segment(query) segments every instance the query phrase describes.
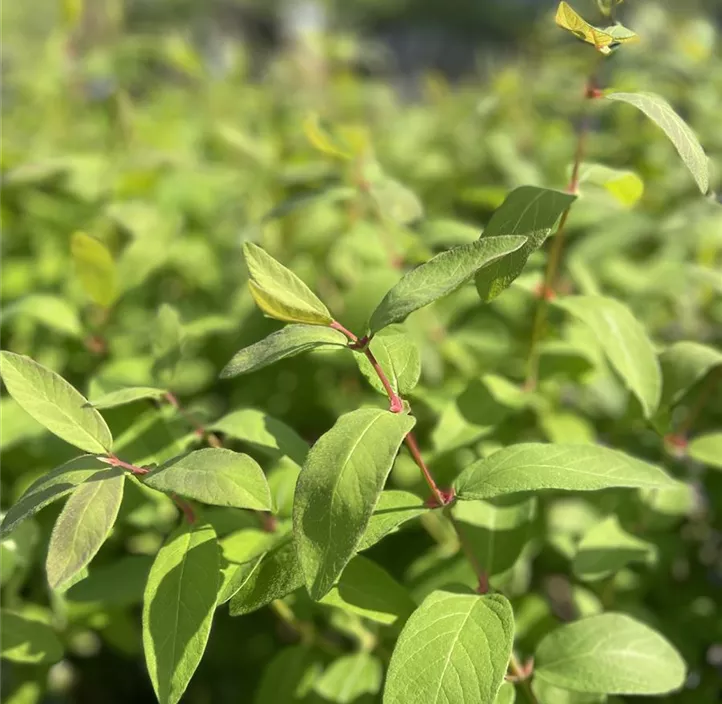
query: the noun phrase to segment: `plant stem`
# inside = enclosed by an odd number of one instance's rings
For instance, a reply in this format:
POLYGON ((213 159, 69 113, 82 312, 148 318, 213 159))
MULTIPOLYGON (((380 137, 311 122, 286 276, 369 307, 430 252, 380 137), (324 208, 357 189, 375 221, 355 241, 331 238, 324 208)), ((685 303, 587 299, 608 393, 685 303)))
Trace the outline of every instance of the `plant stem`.
POLYGON ((166 392, 165 397, 169 404, 193 426, 197 435, 206 440, 211 447, 218 448, 223 447, 220 439, 213 433, 207 430, 205 426, 201 423, 190 413, 181 406, 176 396, 171 392, 166 392))
MULTIPOLYGON (((533 390, 537 383, 539 358, 538 347, 544 332, 547 315, 548 298, 552 295, 556 285, 564 243, 567 222, 571 208, 571 204, 561 216, 557 230, 552 240, 545 272, 543 285, 539 296, 534 318, 527 368, 526 386, 527 390, 533 390)), ((586 82, 584 97, 584 110, 581 123, 578 132, 572 172, 567 187, 567 192, 571 194, 577 194, 579 183, 580 169, 586 150, 591 121, 588 109, 588 104, 590 100, 598 97, 599 92, 596 86, 596 80, 594 74, 586 82)))
POLYGON ((390 402, 390 406, 389 410, 394 413, 399 413, 403 411, 403 401, 393 389, 385 373, 368 346, 363 352, 374 369, 386 392, 390 402))
POLYGON ((414 434, 411 430, 405 437, 405 442, 414 460, 421 471, 433 495, 439 506, 443 506, 449 503, 449 498, 444 495, 438 487, 430 471, 426 465, 422 457, 414 434))
POLYGON ((115 467, 120 467, 129 471, 135 475, 144 475, 150 471, 144 467, 139 467, 121 460, 116 455, 111 454, 106 457, 97 457, 98 460, 115 467))
POLYGON ((519 683, 529 704, 538 704, 538 701, 531 687, 529 680, 529 676, 530 674, 525 667, 521 665, 515 654, 512 652, 509 664, 509 669, 514 679, 514 681, 519 683))

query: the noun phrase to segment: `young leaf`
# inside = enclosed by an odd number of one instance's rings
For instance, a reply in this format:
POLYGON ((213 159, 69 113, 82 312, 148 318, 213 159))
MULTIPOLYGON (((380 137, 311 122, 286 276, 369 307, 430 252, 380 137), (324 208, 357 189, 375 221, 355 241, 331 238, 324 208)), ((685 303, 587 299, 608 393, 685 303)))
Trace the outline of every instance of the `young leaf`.
POLYGON ((245 615, 265 606, 275 600, 284 597, 302 586, 304 582, 304 577, 298 558, 292 535, 285 535, 265 554, 256 568, 248 573, 246 580, 242 582, 230 601, 229 608, 231 616, 245 615))
POLYGON ((593 445, 551 445, 527 443, 510 446, 470 465, 462 472, 454 483, 458 498, 464 500, 486 499, 513 493, 551 489, 571 491, 591 491, 617 487, 624 488, 660 488, 673 487, 678 484, 659 468, 615 450, 593 445))
MULTIPOLYGON (((420 377, 421 369, 420 353, 414 341, 400 328, 386 328, 374 336, 370 344, 370 349, 386 375, 393 390, 398 394, 407 395, 416 385, 420 377)), ((361 371, 373 387, 382 394, 387 394, 377 374, 365 354, 359 353, 354 356, 361 371)))
POLYGON ((592 45, 601 53, 605 55, 609 54, 616 44, 638 40, 637 34, 619 25, 605 28, 598 28, 585 21, 567 2, 560 2, 555 18, 557 25, 571 32, 581 40, 592 45))
POLYGON ((235 439, 240 440, 260 449, 268 451, 273 457, 286 456, 299 465, 303 463, 309 449, 308 444, 291 427, 259 410, 251 408, 243 408, 228 414, 209 426, 210 430, 221 432, 235 439))
POLYGON ((666 100, 656 94, 648 93, 619 93, 606 93, 604 97, 610 100, 624 102, 636 107, 660 127, 671 141, 703 194, 709 191, 709 165, 707 157, 696 135, 692 130, 673 109, 666 100))
POLYGON ((63 646, 55 632, 48 623, 28 615, 4 609, 0 613, 0 657, 11 662, 36 665, 56 662, 63 657, 63 646))
POLYGON ((622 378, 624 382, 639 400, 646 417, 650 418, 658 407, 661 394, 661 373, 658 360, 653 346, 645 330, 624 304, 614 299, 600 296, 567 296, 554 302, 559 306, 586 324, 594 333, 602 349, 613 367, 622 378))
POLYGON ((89 564, 107 538, 115 522, 122 501, 125 478, 123 471, 118 468, 113 468, 114 476, 106 478, 91 477, 74 490, 57 519, 51 534, 46 561, 46 569, 49 586, 54 589, 60 589, 89 564))
POLYGON ((144 484, 160 491, 174 493, 212 505, 261 510, 271 510, 271 496, 265 476, 260 466, 250 456, 222 448, 205 448, 170 460, 144 476, 144 484))
POLYGON ((23 521, 31 517, 45 506, 61 498, 86 481, 96 482, 112 478, 117 475, 117 470, 99 461, 94 456, 86 455, 74 459, 54 469, 34 482, 14 505, 9 508, 0 527, 0 535, 8 534, 23 521))
POLYGON ((680 401, 689 390, 715 368, 722 366, 722 352, 710 346, 690 341, 682 341, 673 344, 662 352, 659 358, 663 379, 662 406, 671 406, 680 401))
POLYGON ((722 469, 722 432, 713 432, 695 437, 689 444, 687 451, 688 456, 697 461, 715 468, 722 469))
POLYGON ((297 325, 290 325, 270 335, 264 339, 239 351, 221 371, 220 378, 229 378, 260 369, 285 358, 318 348, 333 347, 348 347, 348 342, 344 334, 332 328, 322 327, 315 325, 297 325))
POLYGON ((99 241, 82 232, 77 232, 72 236, 71 243, 72 256, 80 282, 91 300, 101 306, 108 308, 114 303, 119 294, 118 278, 115 263, 111 254, 105 246, 99 241))
POLYGON ((329 591, 357 549, 402 441, 414 425, 415 419, 405 414, 397 414, 375 408, 363 408, 343 415, 330 430, 321 437, 310 451, 298 480, 295 497, 293 515, 294 535, 309 594, 318 600, 329 591))
POLYGON ((527 241, 527 237, 513 236, 502 236, 493 238, 483 238, 473 243, 456 247, 437 255, 430 260, 407 273, 385 296, 373 313, 370 320, 370 333, 374 334, 391 324, 403 322, 409 314, 451 293, 462 285, 479 270, 510 253, 520 249, 527 241))
POLYGON ((562 214, 575 201, 576 196, 559 191, 531 186, 522 186, 512 191, 495 211, 481 236, 481 240, 510 235, 518 235, 527 237, 527 243, 481 270, 476 276, 475 282, 477 290, 482 300, 487 302, 493 300, 520 275, 530 255, 543 244, 562 214))
POLYGON ((579 543, 572 564, 574 574, 584 581, 596 581, 616 573, 629 563, 644 561, 655 554, 654 545, 626 532, 621 526, 616 516, 610 516, 587 531, 579 543))
POLYGON ((326 307, 305 284, 296 275, 273 258, 260 247, 250 242, 244 242, 244 255, 250 275, 249 285, 252 296, 261 310, 268 316, 287 322, 320 325, 327 325, 334 320, 326 307))
POLYGON ((109 392, 89 402, 89 405, 97 409, 107 409, 129 404, 142 399, 157 399, 162 397, 167 393, 165 390, 152 387, 129 387, 109 392))
POLYGON ((347 565, 343 571, 339 580, 325 596, 321 599, 320 603, 340 608, 370 620, 387 625, 394 624, 399 618, 403 621, 414 611, 415 605, 407 590, 389 575, 384 569, 365 557, 357 555, 347 565))
POLYGON ((254 699, 254 704, 301 704, 311 689, 321 670, 321 664, 319 658, 309 647, 302 645, 296 645, 282 649, 277 653, 266 667, 264 671, 254 699))
POLYGON ((215 531, 207 524, 184 524, 170 535, 157 554, 149 575, 143 602, 143 644, 148 672, 160 704, 176 704, 183 694, 202 657, 209 635, 219 587, 219 551, 215 531))
POLYGON ((364 695, 374 695, 380 691, 383 677, 383 669, 379 659, 367 652, 360 652, 343 656, 331 663, 315 683, 314 691, 321 696, 323 702, 332 702, 336 704, 350 704, 362 702, 364 695))
POLYGON ((677 690, 683 685, 686 675, 685 663, 672 645, 654 630, 627 615, 619 613, 604 613, 562 626, 546 636, 537 647, 535 658, 535 676, 553 685, 580 692, 639 695, 661 695, 677 690))
POLYGON ((59 375, 25 356, 2 350, 0 357, 2 363, 1 372, 3 381, 10 394, 27 413, 53 433, 67 442, 89 453, 104 454, 110 451, 112 444, 112 436, 108 427, 101 415, 93 408, 89 407, 87 399, 59 375))
POLYGON ((514 634, 514 620, 511 605, 502 595, 479 595, 441 590, 431 593, 408 620, 394 649, 388 671, 383 700, 384 704, 440 704, 444 702, 463 704, 493 704, 504 679, 511 652, 514 634))

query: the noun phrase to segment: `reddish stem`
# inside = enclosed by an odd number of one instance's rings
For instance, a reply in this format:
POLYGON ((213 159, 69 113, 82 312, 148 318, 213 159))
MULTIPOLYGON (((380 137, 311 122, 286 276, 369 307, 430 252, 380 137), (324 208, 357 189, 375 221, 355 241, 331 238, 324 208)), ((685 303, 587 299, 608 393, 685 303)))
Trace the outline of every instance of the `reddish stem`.
POLYGON ((413 432, 409 432, 405 438, 405 442, 413 458, 420 469, 439 507, 449 504, 450 497, 444 494, 439 488, 424 461, 421 454, 413 432))
POLYGON ((348 338, 350 342, 355 343, 358 341, 357 336, 346 328, 340 323, 334 320, 328 326, 341 332, 348 338))
POLYGON ((389 398, 390 404, 389 410, 393 413, 401 413, 404 407, 402 399, 398 395, 393 389, 385 373, 369 348, 367 346, 364 353, 370 363, 376 372, 389 398))
POLYGON ((223 447, 220 439, 213 433, 207 430, 205 426, 201 423, 190 413, 181 406, 176 396, 171 392, 166 392, 165 397, 168 403, 194 427, 196 435, 200 438, 206 440, 211 447, 218 448, 223 447))
POLYGON ((171 494, 171 497, 177 506, 182 512, 184 516, 186 521, 190 524, 195 523, 196 518, 195 513, 190 503, 175 494, 171 494))
POLYGON ((120 467, 129 471, 135 475, 144 475, 150 471, 144 467, 139 467, 121 460, 116 455, 111 454, 106 457, 98 457, 97 459, 100 461, 115 467, 120 467))

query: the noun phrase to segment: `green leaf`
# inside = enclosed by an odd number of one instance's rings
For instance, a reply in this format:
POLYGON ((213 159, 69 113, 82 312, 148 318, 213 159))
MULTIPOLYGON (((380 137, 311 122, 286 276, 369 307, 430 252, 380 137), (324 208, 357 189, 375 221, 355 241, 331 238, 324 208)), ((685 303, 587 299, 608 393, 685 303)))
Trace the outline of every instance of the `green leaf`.
POLYGON ((99 241, 82 232, 77 232, 71 238, 71 251, 77 274, 86 293, 94 303, 107 308, 113 305, 119 294, 118 278, 115 263, 109 250, 99 241))
POLYGON ((104 454, 110 451, 112 444, 112 436, 106 423, 97 410, 88 406, 87 399, 59 375, 25 356, 5 351, 0 352, 2 379, 9 393, 22 408, 37 421, 63 440, 89 453, 104 454))
POLYGON ((320 672, 321 666, 318 656, 306 646, 298 645, 285 648, 277 652, 273 658, 264 670, 254 700, 254 704, 299 704, 304 701, 320 672))
POLYGON ((691 341, 682 341, 673 344, 664 350, 659 357, 663 379, 662 406, 671 406, 675 404, 696 384, 715 368, 722 366, 722 352, 712 347, 691 341))
POLYGON ((262 411, 251 408, 242 408, 224 416, 208 427, 211 430, 221 432, 235 439, 240 440, 260 449, 268 451, 273 457, 286 456, 299 465, 303 464, 309 449, 308 444, 292 428, 262 411))
POLYGON ((281 538, 263 557, 257 567, 248 573, 246 580, 242 582, 230 601, 229 608, 231 616, 245 615, 265 606, 275 600, 284 597, 302 586, 305 581, 292 536, 288 534, 281 538))
POLYGON ((154 361, 152 371, 153 376, 161 386, 170 386, 173 380, 182 355, 182 348, 184 333, 182 323, 178 311, 170 305, 162 304, 158 312, 152 338, 154 361))
POLYGON ((493 704, 504 679, 512 648, 514 632, 514 622, 511 604, 501 595, 479 595, 440 590, 431 593, 409 619, 398 640, 390 662, 383 699, 384 704, 440 704, 447 701, 456 704, 493 704))
POLYGON ((46 561, 47 581, 52 589, 60 589, 89 564, 107 538, 116 520, 122 500, 125 479, 124 472, 118 468, 112 468, 115 476, 103 478, 92 477, 76 488, 71 495, 57 519, 51 534, 46 561))
POLYGON ((346 160, 352 158, 352 154, 343 146, 339 145, 329 133, 321 124, 320 116, 316 113, 309 113, 303 121, 303 131, 310 144, 319 151, 329 156, 346 160))
POLYGON ((718 469, 722 469, 722 432, 712 432, 695 437, 689 444, 687 450, 688 456, 697 461, 718 469))
POLYGON ((604 613, 562 626, 546 636, 538 646, 535 656, 535 676, 553 685, 580 692, 639 695, 665 694, 679 689, 684 683, 686 675, 685 663, 672 645, 654 630, 627 615, 619 613, 604 613))
MULTIPOLYGON (((385 373, 393 390, 398 394, 406 395, 410 393, 419 381, 421 370, 420 354, 418 348, 412 339, 399 327, 385 328, 374 336, 369 346, 371 351, 385 373)), ((361 371, 373 387, 382 394, 386 394, 384 387, 372 365, 364 353, 357 353, 355 358, 361 371)))
POLYGON ((337 347, 348 347, 348 341, 344 334, 332 328, 326 328, 315 325, 297 325, 290 325, 270 335, 264 339, 239 351, 221 371, 220 378, 229 378, 260 369, 285 358, 318 348, 337 347))
POLYGON ((653 415, 659 405, 662 384, 660 366, 652 343, 643 327, 635 318, 626 305, 614 299, 600 296, 569 296, 555 300, 555 304, 583 322, 592 330, 610 363, 623 380, 626 385, 638 399, 647 418, 653 415))
POLYGON ((384 216, 402 225, 409 225, 421 219, 424 213, 423 206, 416 194, 399 182, 386 176, 375 179, 370 184, 369 193, 380 213, 384 216))
POLYGON ((345 567, 338 581, 326 595, 321 599, 320 603, 337 607, 373 621, 387 625, 394 624, 399 618, 403 621, 414 611, 415 605, 407 590, 389 575, 383 568, 363 556, 357 555, 345 567))
POLYGON ((129 404, 142 399, 158 399, 168 394, 165 390, 152 387, 128 387, 109 392, 89 402, 89 405, 97 409, 107 409, 129 404))
POLYGON ((225 537, 219 542, 222 553, 221 582, 218 598, 218 604, 222 604, 229 600, 243 585, 254 570, 258 567, 259 563, 276 539, 273 535, 258 529, 248 528, 233 533, 225 537))
POLYGON ((641 111, 663 130, 675 147, 682 160, 689 170, 702 193, 707 193, 709 189, 709 166, 707 157, 696 135, 664 98, 652 93, 620 93, 607 93, 604 97, 610 100, 628 103, 641 111))
POLYGON ((539 678, 534 678, 532 682, 532 690, 538 701, 538 704, 606 704, 608 698, 603 694, 574 692, 570 690, 556 687, 539 678))
POLYGON ((222 448, 204 448, 170 460, 143 477, 143 483, 155 489, 168 493, 176 493, 182 496, 200 501, 204 504, 261 510, 271 510, 271 496, 265 476, 259 465, 250 456, 222 448))
POLYGON ((143 644, 148 672, 160 704, 174 704, 179 701, 200 661, 206 646, 216 605, 219 582, 220 555, 215 532, 208 524, 184 524, 170 535, 157 554, 149 575, 143 602, 143 644))
POLYGON ((24 297, 20 300, 4 308, 2 312, 3 321, 17 316, 31 318, 51 329, 74 338, 82 338, 83 328, 76 309, 65 299, 55 296, 43 294, 32 294, 24 297))
POLYGON ((264 222, 277 218, 281 218, 309 205, 322 203, 327 204, 333 204, 338 202, 352 200, 357 194, 356 189, 348 186, 336 186, 321 190, 292 196, 275 206, 262 217, 264 222))
POLYGON ((341 416, 334 426, 318 440, 309 453, 297 483, 293 515, 294 535, 309 594, 315 599, 319 599, 328 592, 357 549, 369 521, 401 443, 414 424, 415 419, 405 414, 397 414, 375 408, 362 408, 341 416))
POLYGON ((483 269, 476 277, 475 281, 477 290, 482 300, 487 302, 493 300, 520 275, 530 255, 543 244, 562 214, 575 200, 576 196, 559 191, 531 186, 522 186, 512 191, 495 211, 481 236, 481 240, 510 235, 518 235, 528 237, 524 245, 483 269))
POLYGON ((45 506, 61 498, 86 481, 96 482, 113 478, 117 473, 117 469, 109 467, 92 456, 86 455, 74 459, 52 470, 35 481, 15 504, 9 508, 3 520, 0 530, 0 535, 5 535, 9 533, 23 521, 31 517, 45 506))
POLYGON ((456 247, 441 253, 407 273, 385 296, 373 313, 370 320, 370 333, 374 334, 391 324, 403 322, 409 314, 453 292, 481 269, 510 253, 520 249, 527 241, 526 237, 505 236, 486 239, 484 238, 472 243, 456 247))
POLYGON ((383 678, 383 668, 378 658, 367 652, 360 652, 354 654, 342 656, 333 662, 325 670, 314 685, 314 691, 323 697, 323 702, 332 702, 336 704, 360 704, 367 701, 364 695, 374 695, 380 691, 383 678))
POLYGON ((112 606, 124 606, 141 603, 149 572, 153 562, 153 557, 149 555, 127 555, 110 563, 99 566, 92 566, 87 577, 70 587, 64 596, 68 600, 74 602, 103 604, 106 608, 112 606))
POLYGON ((579 184, 588 183, 603 188, 621 205, 626 208, 631 208, 637 203, 644 193, 644 183, 637 173, 629 170, 614 169, 605 165, 594 163, 583 163, 579 170, 579 184))
POLYGON ((486 499, 513 493, 551 489, 571 491, 591 491, 617 487, 636 488, 673 487, 678 484, 659 468, 615 450, 593 445, 551 445, 531 443, 524 443, 511 446, 493 453, 490 457, 474 462, 463 471, 454 483, 458 498, 465 500, 486 499))
POLYGON ((531 524, 536 512, 536 502, 534 498, 512 496, 499 498, 492 502, 484 501, 458 501, 453 508, 454 517, 464 524, 464 535, 473 547, 476 556, 490 577, 506 572, 515 564, 531 535, 531 524))
POLYGON ((620 25, 616 25, 605 28, 599 28, 592 25, 585 20, 566 2, 560 2, 555 18, 556 24, 572 33, 581 40, 592 45, 602 54, 608 55, 617 43, 635 41, 639 38, 635 33, 620 25))
POLYGON ((273 258, 260 247, 250 242, 244 242, 244 255, 250 276, 249 285, 252 296, 259 307, 268 316, 287 322, 320 325, 327 325, 334 320, 327 308, 309 288, 296 275, 273 258))
POLYGON ((374 545, 387 535, 397 530, 403 524, 429 511, 423 500, 418 496, 409 492, 398 490, 386 490, 380 494, 377 504, 359 544, 358 550, 363 551, 374 545))
POLYGON ((63 646, 51 626, 35 617, 4 609, 0 613, 0 657, 11 662, 35 665, 56 662, 63 657, 63 646))
POLYGON ((572 564, 574 574, 581 579, 587 581, 597 581, 616 573, 628 564, 634 562, 644 562, 654 555, 655 551, 654 545, 626 532, 621 526, 616 516, 610 516, 587 531, 579 543, 572 564))
POLYGON ((498 693, 494 704, 514 704, 516 697, 516 691, 513 683, 506 681, 504 681, 498 693))

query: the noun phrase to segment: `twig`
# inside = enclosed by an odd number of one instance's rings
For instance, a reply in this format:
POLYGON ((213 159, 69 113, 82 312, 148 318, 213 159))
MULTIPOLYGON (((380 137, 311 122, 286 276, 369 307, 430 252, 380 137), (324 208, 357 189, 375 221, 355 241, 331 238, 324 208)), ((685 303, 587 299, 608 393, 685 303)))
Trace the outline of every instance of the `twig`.
POLYGON ((450 507, 446 510, 446 514, 453 526, 459 540, 460 545, 467 559, 473 568, 478 580, 477 592, 480 594, 486 594, 489 590, 489 584, 487 572, 483 569, 474 552, 473 547, 466 537, 460 524, 454 516, 450 507))
POLYGON ((538 701, 532 689, 529 681, 533 668, 533 659, 527 667, 521 664, 514 653, 512 652, 508 668, 511 673, 510 681, 520 684, 522 690, 529 704, 538 704, 538 701))

